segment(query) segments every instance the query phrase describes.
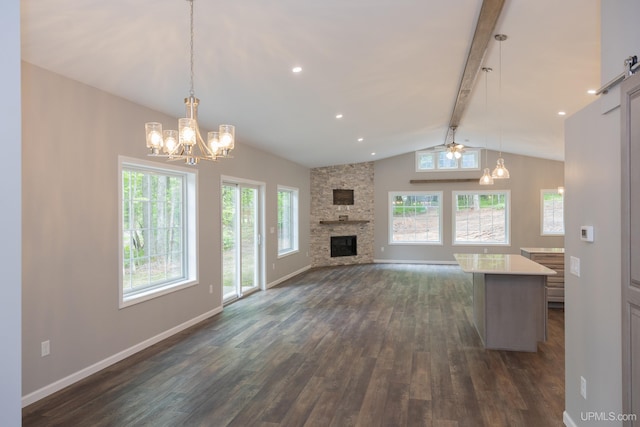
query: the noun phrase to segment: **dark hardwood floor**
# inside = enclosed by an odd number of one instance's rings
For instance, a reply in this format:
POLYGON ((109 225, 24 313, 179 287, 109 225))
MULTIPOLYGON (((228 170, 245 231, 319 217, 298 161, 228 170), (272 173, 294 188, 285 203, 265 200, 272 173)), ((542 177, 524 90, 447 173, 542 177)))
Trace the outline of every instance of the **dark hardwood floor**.
POLYGON ((375 264, 311 270, 265 292, 259 292, 226 307, 223 313, 143 351, 23 410, 23 426, 422 426, 562 426, 564 403, 564 314, 562 309, 549 309, 549 339, 534 353, 484 350, 472 322, 470 277, 455 266, 375 264))

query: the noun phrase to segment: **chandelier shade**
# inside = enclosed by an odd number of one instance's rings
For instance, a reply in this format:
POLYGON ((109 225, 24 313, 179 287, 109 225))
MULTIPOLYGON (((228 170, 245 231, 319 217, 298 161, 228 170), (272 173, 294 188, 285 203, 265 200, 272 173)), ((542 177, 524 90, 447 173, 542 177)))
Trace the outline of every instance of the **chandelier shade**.
POLYGON ((193 0, 187 0, 190 5, 190 89, 189 96, 184 99, 186 116, 178 120, 178 130, 163 130, 161 123, 153 122, 145 123, 146 143, 150 156, 164 157, 170 160, 182 160, 189 165, 196 165, 201 160, 215 161, 220 158, 229 158, 231 152, 235 146, 235 129, 233 125, 226 124, 220 125, 217 132, 213 131, 208 133, 207 143, 203 139, 199 127, 197 109, 200 100, 194 96, 194 51, 193 0))

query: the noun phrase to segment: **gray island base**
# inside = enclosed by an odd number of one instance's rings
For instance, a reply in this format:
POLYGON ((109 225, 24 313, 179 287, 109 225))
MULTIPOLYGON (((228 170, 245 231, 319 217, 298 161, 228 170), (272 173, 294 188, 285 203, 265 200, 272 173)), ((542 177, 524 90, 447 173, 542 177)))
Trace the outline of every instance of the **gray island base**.
POLYGON ((486 349, 536 352, 538 342, 546 341, 547 319, 546 286, 547 276, 556 274, 556 272, 520 255, 508 254, 453 254, 463 271, 472 274, 473 284, 473 313, 475 326, 486 349))

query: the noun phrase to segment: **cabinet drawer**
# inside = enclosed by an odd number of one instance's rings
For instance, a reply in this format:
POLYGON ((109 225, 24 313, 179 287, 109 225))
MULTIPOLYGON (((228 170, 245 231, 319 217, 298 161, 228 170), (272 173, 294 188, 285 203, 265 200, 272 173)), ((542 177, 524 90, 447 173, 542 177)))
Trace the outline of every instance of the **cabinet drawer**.
POLYGON ((551 266, 564 266, 564 255, 556 254, 532 254, 531 259, 536 262, 552 268, 551 266))
POLYGON ((548 299, 560 297, 564 298, 564 288, 558 288, 548 287, 547 290, 547 295, 548 299))

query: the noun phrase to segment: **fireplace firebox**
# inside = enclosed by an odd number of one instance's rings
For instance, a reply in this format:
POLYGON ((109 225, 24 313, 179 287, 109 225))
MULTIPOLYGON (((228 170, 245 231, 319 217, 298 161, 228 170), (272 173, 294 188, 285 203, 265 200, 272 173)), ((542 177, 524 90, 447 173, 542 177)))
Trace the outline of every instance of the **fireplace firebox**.
POLYGON ((350 236, 331 236, 331 257, 356 256, 357 254, 357 236, 354 235, 350 236))

